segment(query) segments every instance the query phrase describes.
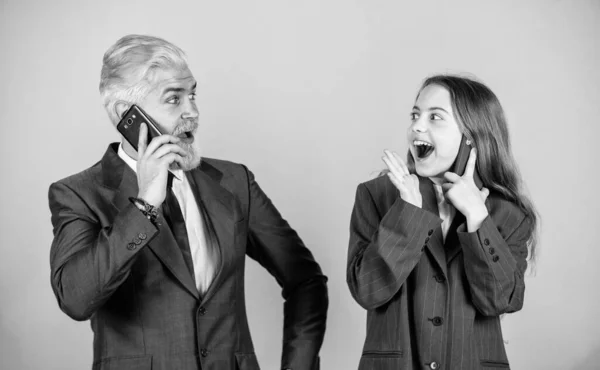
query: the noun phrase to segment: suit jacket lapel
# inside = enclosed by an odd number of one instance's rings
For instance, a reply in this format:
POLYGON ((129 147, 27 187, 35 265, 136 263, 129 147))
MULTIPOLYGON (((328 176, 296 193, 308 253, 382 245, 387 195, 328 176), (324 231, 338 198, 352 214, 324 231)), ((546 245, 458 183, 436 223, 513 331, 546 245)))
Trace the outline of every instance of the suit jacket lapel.
MULTIPOLYGON (((446 253, 444 249, 443 236, 441 227, 437 227, 432 234, 428 243, 427 244, 427 248, 430 252, 437 263, 446 276, 447 272, 446 253)), ((419 182, 420 192, 422 196, 423 203, 422 205, 423 209, 433 213, 437 216, 439 213, 436 196, 432 181, 428 178, 419 177, 419 182)))
POLYGON ((204 216, 207 225, 214 233, 215 238, 220 257, 216 274, 208 290, 202 299, 202 302, 206 302, 212 297, 227 274, 226 272, 231 267, 234 260, 233 256, 235 237, 235 197, 227 190, 220 185, 223 174, 208 163, 203 162, 200 168, 187 172, 186 174, 193 190, 200 209, 204 209, 206 212, 204 216))
MULTIPOLYGON (((195 297, 199 299, 199 294, 193 278, 188 269, 173 234, 164 220, 164 216, 161 211, 158 220, 158 233, 148 246, 158 258, 184 287, 195 297)), ((137 178, 135 172, 119 158, 117 152, 118 145, 113 144, 108 149, 103 159, 103 168, 105 185, 116 190, 113 198, 112 203, 117 213, 130 204, 129 197, 135 197, 138 192, 137 178)))

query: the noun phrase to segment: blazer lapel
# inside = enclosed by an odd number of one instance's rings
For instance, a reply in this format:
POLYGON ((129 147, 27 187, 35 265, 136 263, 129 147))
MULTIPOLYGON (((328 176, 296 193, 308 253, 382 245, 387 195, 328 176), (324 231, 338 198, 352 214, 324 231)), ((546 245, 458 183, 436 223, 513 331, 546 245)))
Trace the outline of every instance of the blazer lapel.
MULTIPOLYGON (((184 287, 194 296, 199 300, 199 294, 193 278, 188 269, 173 234, 164 220, 164 216, 161 209, 158 221, 158 233, 148 246, 158 258, 184 287)), ((105 185, 116 189, 112 202, 117 213, 130 204, 129 197, 135 197, 138 192, 137 178, 135 172, 118 156, 117 152, 118 144, 112 144, 107 151, 103 159, 103 168, 105 185)))
MULTIPOLYGON (((437 263, 444 273, 444 275, 447 275, 446 253, 444 249, 443 235, 441 227, 437 227, 432 234, 428 243, 427 244, 427 248, 430 252, 437 263)), ((423 203, 422 205, 423 209, 433 213, 439 216, 439 212, 437 204, 437 199, 432 181, 428 178, 419 177, 419 182, 420 192, 422 196, 423 203)))
POLYGON ((199 209, 204 209, 207 227, 211 228, 214 233, 220 257, 216 274, 212 282, 202 300, 202 302, 206 302, 212 297, 227 274, 223 273, 231 267, 234 259, 233 257, 235 237, 235 197, 227 190, 221 186, 220 182, 223 176, 221 172, 206 162, 203 162, 200 168, 187 172, 186 174, 196 197, 198 203, 199 209))

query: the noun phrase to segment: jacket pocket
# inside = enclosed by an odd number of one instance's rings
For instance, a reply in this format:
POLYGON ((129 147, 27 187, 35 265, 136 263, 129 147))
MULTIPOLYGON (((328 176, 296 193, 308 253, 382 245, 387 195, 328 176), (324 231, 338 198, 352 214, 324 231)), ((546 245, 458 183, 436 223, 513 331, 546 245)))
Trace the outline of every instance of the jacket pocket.
POLYGON ((235 353, 235 356, 237 364, 237 369, 242 370, 260 370, 259 364, 255 354, 253 353, 235 353))
POLYGON ((505 362, 496 361, 482 360, 481 361, 481 365, 483 370, 489 370, 506 369, 510 369, 509 364, 505 362))
POLYGON ((92 370, 152 370, 152 355, 141 355, 139 356, 128 356, 112 357, 108 358, 95 362, 92 367, 92 370))
POLYGON ((371 358, 402 358, 403 356, 403 351, 385 351, 369 350, 367 351, 363 351, 362 356, 362 357, 371 358))
POLYGON ((377 370, 400 369, 409 368, 405 362, 403 351, 363 351, 359 364, 358 370, 377 370))

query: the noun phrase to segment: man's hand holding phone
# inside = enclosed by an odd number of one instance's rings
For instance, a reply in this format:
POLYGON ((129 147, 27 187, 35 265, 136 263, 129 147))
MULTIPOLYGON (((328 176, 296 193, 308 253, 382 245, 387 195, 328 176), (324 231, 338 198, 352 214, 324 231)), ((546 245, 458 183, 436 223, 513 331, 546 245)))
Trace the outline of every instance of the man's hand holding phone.
POLYGON ((181 140, 174 135, 163 134, 152 139, 150 143, 147 143, 148 133, 148 126, 143 122, 140 126, 138 145, 137 176, 139 190, 138 197, 155 207, 161 206, 165 199, 168 173, 169 168, 172 163, 176 162, 182 165, 183 161, 182 157, 187 155, 184 149, 176 144, 181 140))

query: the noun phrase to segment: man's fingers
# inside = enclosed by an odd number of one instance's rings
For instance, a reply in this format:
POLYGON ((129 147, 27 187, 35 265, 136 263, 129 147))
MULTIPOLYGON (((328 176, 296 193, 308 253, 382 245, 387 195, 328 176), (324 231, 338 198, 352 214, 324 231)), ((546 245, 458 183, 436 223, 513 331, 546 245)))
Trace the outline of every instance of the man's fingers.
POLYGON ((146 150, 147 146, 147 125, 143 122, 140 126, 139 130, 138 143, 138 158, 142 157, 144 154, 146 150))
POLYGON ((178 154, 182 156, 186 156, 187 154, 185 150, 177 144, 165 144, 161 146, 151 155, 155 158, 160 158, 170 153, 174 153, 178 154))
POLYGON ((168 165, 172 164, 173 162, 177 162, 181 167, 183 164, 183 159, 179 154, 173 153, 169 153, 161 158, 161 160, 162 160, 168 165))
POLYGON ((467 162, 464 175, 472 178, 475 170, 477 156, 475 148, 472 148, 469 157, 468 162, 467 162))
POLYGON ((177 137, 172 135, 164 134, 153 138, 146 148, 146 156, 152 155, 159 147, 165 144, 170 143, 178 143, 181 139, 177 137))

